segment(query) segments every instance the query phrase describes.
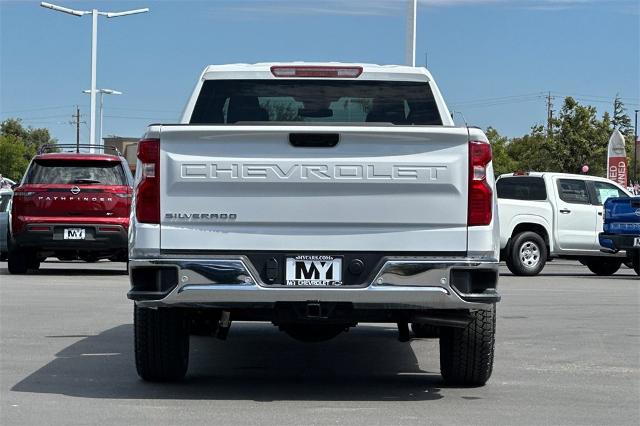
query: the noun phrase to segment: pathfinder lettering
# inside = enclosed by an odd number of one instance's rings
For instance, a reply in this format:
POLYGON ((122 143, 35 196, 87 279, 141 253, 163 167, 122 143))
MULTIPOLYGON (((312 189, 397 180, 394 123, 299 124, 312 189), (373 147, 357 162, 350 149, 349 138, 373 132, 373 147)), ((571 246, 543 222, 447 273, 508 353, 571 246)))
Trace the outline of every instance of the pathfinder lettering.
POLYGON ((56 201, 58 200, 63 201, 69 200, 70 201, 92 201, 96 202, 99 201, 103 202, 106 201, 110 202, 114 200, 110 197, 106 198, 102 197, 98 197, 76 196, 39 196, 37 200, 56 201))

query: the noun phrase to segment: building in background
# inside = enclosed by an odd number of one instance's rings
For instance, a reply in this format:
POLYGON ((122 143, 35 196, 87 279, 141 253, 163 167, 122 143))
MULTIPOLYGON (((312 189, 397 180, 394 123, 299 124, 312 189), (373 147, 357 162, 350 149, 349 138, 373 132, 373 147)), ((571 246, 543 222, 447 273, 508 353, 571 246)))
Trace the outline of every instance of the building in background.
POLYGON ((112 147, 118 150, 126 159, 133 174, 135 174, 136 161, 137 149, 137 145, 140 138, 129 137, 112 136, 108 137, 104 137, 103 142, 105 147, 112 147))

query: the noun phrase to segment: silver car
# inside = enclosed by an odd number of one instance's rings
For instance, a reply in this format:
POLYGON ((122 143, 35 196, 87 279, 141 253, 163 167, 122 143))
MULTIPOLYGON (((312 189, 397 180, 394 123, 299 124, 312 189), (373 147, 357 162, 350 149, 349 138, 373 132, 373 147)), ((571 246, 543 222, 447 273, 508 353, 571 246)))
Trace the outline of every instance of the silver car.
POLYGON ((0 191, 0 260, 6 260, 8 249, 9 219, 9 214, 13 192, 11 189, 6 189, 2 188, 0 191))

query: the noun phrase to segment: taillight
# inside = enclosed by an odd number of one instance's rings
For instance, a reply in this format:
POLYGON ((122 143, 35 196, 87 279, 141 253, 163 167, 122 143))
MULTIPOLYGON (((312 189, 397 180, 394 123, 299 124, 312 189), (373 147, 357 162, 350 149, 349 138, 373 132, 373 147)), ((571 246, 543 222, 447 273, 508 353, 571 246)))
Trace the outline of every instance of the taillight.
POLYGON ((490 225, 492 218, 493 192, 486 179, 487 175, 487 167, 492 159, 492 153, 490 143, 479 141, 469 141, 469 183, 468 206, 468 226, 477 226, 490 225))
POLYGON ((300 77, 335 78, 356 78, 361 75, 363 68, 361 67, 329 66, 272 66, 271 69, 272 74, 276 77, 300 77))
POLYGON ((141 179, 136 190, 136 217, 139 222, 146 223, 159 224, 160 219, 160 160, 160 143, 159 139, 144 139, 139 142, 137 156, 141 163, 141 179))

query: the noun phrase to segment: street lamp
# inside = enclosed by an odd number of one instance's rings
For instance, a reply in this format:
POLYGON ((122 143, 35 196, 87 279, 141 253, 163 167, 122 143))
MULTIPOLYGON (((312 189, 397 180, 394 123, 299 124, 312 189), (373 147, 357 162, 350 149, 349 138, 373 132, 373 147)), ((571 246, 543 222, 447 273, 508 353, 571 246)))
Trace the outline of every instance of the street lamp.
MULTIPOLYGON (((114 95, 122 95, 122 92, 111 89, 96 89, 97 93, 101 94, 100 95, 99 118, 100 125, 99 130, 99 144, 102 145, 103 143, 103 94, 114 95)), ((84 90, 83 93, 90 94, 92 90, 84 90)))
MULTIPOLYGON (((90 93, 91 97, 90 130, 90 144, 95 146, 96 96, 97 91, 96 86, 96 73, 97 51, 97 33, 98 15, 102 15, 111 18, 131 15, 148 12, 149 8, 138 9, 119 12, 106 12, 95 9, 88 11, 77 10, 64 7, 45 2, 41 2, 41 6, 52 10, 80 17, 88 14, 92 14, 92 37, 91 60, 91 86, 90 93)), ((93 152, 93 147, 90 151, 93 152)))
POLYGON ((638 136, 638 115, 639 109, 635 109, 634 111, 635 115, 634 134, 634 158, 633 167, 634 167, 633 171, 634 181, 634 186, 637 182, 637 150, 639 141, 638 136))

